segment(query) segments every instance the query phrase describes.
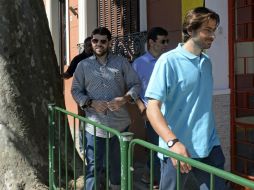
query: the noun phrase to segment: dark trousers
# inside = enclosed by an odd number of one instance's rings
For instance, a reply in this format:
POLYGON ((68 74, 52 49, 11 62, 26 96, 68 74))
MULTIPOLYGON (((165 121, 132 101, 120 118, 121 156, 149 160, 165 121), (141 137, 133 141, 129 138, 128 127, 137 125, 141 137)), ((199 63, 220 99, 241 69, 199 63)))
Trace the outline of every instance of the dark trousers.
MULTIPOLYGON (((151 122, 146 121, 145 125, 147 134, 147 141, 150 143, 154 144, 158 146, 159 141, 159 137, 157 133, 154 130, 150 123, 151 122)), ((159 184, 160 180, 160 159, 158 157, 156 151, 154 154, 153 160, 154 159, 153 165, 154 163, 154 178, 159 184)), ((147 169, 150 169, 150 156, 148 156, 147 167, 147 169)))
MULTIPOLYGON (((187 174, 182 174, 181 177, 182 186, 181 190, 209 190, 210 188, 210 174, 206 172, 200 170, 196 168, 192 168, 192 170, 187 174)), ((171 158, 166 158, 163 160, 161 160, 161 173, 160 190, 175 190, 176 188, 176 170, 174 166, 172 164, 171 158)), ((224 169, 225 158, 222 151, 221 146, 214 146, 207 158, 194 159, 201 162, 215 167, 220 169, 224 169)), ((215 177, 215 189, 218 190, 223 190, 227 189, 226 187, 225 180, 221 178, 217 177, 215 177)))
MULTIPOLYGON (((86 190, 94 190, 95 180, 94 172, 95 168, 95 160, 96 158, 96 167, 97 179, 96 177, 97 184, 97 188, 99 187, 100 183, 100 177, 104 168, 105 168, 106 152, 106 138, 104 138, 96 137, 96 157, 95 159, 94 156, 95 147, 94 144, 94 140, 95 136, 90 134, 91 133, 86 132, 85 137, 86 135, 86 160, 87 164, 86 171, 86 190)), ((120 145, 118 137, 114 136, 113 137, 109 139, 109 175, 110 183, 114 185, 120 185, 121 181, 121 169, 120 164, 121 160, 120 155, 120 145)), ((127 127, 125 131, 127 131, 129 127, 127 127)))

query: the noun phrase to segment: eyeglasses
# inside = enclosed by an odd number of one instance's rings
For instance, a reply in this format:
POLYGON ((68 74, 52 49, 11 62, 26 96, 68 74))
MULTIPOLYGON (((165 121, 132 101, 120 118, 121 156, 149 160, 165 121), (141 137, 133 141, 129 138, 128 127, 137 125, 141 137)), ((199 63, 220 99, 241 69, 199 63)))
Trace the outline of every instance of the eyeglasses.
POLYGON ((165 40, 159 41, 160 43, 164 45, 164 44, 168 44, 169 42, 169 40, 167 39, 165 40))
POLYGON ((107 40, 103 40, 95 39, 95 38, 90 41, 94 44, 100 43, 99 42, 100 40, 101 44, 106 44, 107 42, 107 40))

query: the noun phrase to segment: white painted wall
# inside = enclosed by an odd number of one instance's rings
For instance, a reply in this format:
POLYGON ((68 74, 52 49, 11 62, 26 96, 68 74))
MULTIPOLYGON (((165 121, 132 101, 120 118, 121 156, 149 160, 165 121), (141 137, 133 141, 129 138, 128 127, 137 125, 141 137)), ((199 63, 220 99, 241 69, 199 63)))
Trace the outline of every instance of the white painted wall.
POLYGON ((60 23, 59 14, 58 9, 59 11, 59 6, 58 1, 52 0, 46 0, 45 2, 44 0, 46 12, 48 19, 49 26, 51 33, 54 45, 54 48, 58 63, 59 65, 60 49, 60 45, 59 32, 60 34, 59 27, 60 23))
POLYGON ((67 0, 65 6, 65 10, 66 14, 65 12, 66 27, 66 36, 65 34, 66 40, 66 45, 65 43, 66 47, 66 63, 69 67, 70 61, 70 44, 69 44, 70 42, 69 37, 70 33, 69 29, 70 31, 69 24, 69 1, 67 0))
POLYGON ((205 3, 207 8, 209 8, 213 10, 219 14, 220 16, 220 25, 217 32, 216 38, 212 46, 207 52, 210 57, 212 60, 213 66, 214 88, 214 94, 226 94, 230 93, 229 86, 229 53, 228 48, 229 50, 228 43, 228 2, 225 0, 206 0, 205 3))
POLYGON ((96 1, 92 0, 79 0, 78 3, 79 24, 79 43, 83 43, 85 38, 91 35, 91 33, 97 26, 97 5, 96 1))
POLYGON ((139 2, 140 6, 139 5, 140 9, 140 31, 147 31, 147 2, 144 0, 140 0, 139 2))

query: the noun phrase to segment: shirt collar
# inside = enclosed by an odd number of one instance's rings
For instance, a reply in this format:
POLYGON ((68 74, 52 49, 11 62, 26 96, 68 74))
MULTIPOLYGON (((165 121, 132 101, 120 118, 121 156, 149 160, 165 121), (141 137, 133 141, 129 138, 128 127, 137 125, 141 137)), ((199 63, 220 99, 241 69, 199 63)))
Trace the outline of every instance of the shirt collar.
POLYGON ((148 50, 145 55, 149 61, 154 61, 158 59, 156 58, 155 58, 148 50))
POLYGON ((177 49, 180 53, 189 59, 193 59, 200 58, 200 57, 191 53, 185 49, 183 47, 183 43, 179 43, 177 49))
MULTIPOLYGON (((108 52, 107 56, 106 60, 107 58, 107 62, 110 60, 113 54, 110 52, 108 52)), ((95 54, 94 54, 90 57, 93 57, 91 58, 95 60, 99 63, 97 60, 97 58, 95 54)))

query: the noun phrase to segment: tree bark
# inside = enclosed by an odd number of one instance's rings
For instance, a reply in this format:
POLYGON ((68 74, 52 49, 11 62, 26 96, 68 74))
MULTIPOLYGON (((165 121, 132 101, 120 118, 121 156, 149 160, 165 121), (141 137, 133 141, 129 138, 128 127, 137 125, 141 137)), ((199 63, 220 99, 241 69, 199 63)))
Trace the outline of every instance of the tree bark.
POLYGON ((63 96, 60 76, 51 36, 45 11, 44 5, 42 0, 1 0, 0 3, 0 103, 0 161, 0 189, 15 190, 47 189, 48 179, 48 127, 47 104, 53 102, 63 107, 63 96))

